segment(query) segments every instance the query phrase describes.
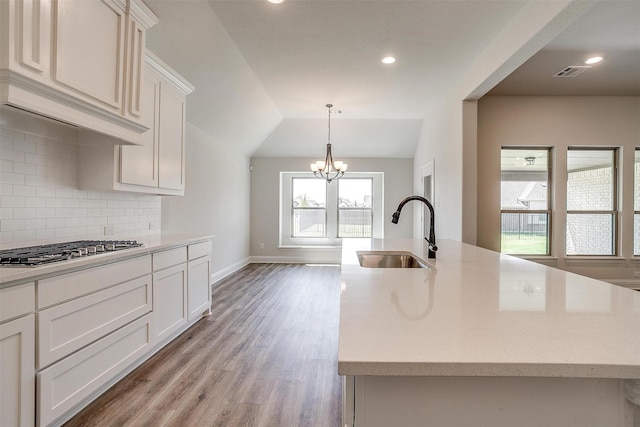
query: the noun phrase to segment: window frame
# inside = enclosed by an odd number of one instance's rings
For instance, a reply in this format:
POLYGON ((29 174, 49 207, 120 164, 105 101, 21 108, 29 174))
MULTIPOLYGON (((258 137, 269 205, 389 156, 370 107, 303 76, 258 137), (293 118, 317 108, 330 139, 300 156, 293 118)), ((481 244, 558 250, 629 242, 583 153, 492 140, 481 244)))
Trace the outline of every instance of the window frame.
MULTIPOLYGON (((319 179, 310 172, 292 172, 282 171, 280 175, 279 243, 279 248, 333 248, 341 246, 342 238, 338 236, 338 187, 336 182, 327 183, 326 206, 326 224, 325 237, 292 237, 292 214, 293 210, 292 195, 292 183, 294 178, 306 178, 319 179)), ((339 180, 345 180, 351 178, 372 178, 372 205, 373 209, 372 228, 372 238, 384 238, 384 201, 383 197, 384 189, 384 172, 350 172, 339 180)))
MULTIPOLYGON (((620 243, 619 234, 619 201, 618 196, 619 182, 618 167, 620 151, 618 147, 612 147, 568 146, 567 151, 566 183, 569 178, 569 171, 568 164, 570 151, 607 151, 612 152, 612 203, 611 210, 570 210, 567 208, 565 214, 565 234, 567 233, 567 225, 570 215, 599 215, 610 214, 612 217, 612 229, 611 242, 613 250, 611 254, 569 254, 567 248, 567 240, 565 235, 565 243, 564 253, 566 258, 585 257, 615 257, 619 256, 619 247, 620 243)), ((567 205, 568 203, 568 186, 567 188, 567 205)))
MULTIPOLYGON (((633 173, 634 179, 633 186, 634 184, 633 203, 633 226, 634 234, 636 232, 635 225, 636 217, 640 217, 640 200, 636 205, 636 203, 640 198, 640 194, 636 194, 636 190, 640 191, 640 176, 636 176, 635 170, 636 164, 640 162, 640 147, 636 147, 634 151, 633 167, 634 169, 633 173)), ((640 251, 636 253, 636 247, 640 245, 640 233, 634 235, 634 238, 632 242, 632 247, 633 257, 640 257, 640 251)))
MULTIPOLYGON (((500 220, 501 222, 504 214, 545 214, 547 217, 547 245, 545 253, 541 254, 525 253, 509 253, 509 255, 524 257, 547 256, 551 256, 553 245, 552 198, 552 191, 554 184, 552 180, 553 173, 552 169, 553 161, 552 163, 553 147, 545 146, 502 146, 500 150, 501 160, 503 150, 515 150, 528 151, 543 150, 547 152, 547 209, 526 210, 510 209, 503 209, 500 205, 500 220)), ((506 253, 502 251, 502 224, 500 230, 500 240, 501 244, 500 249, 501 253, 506 253)), ((502 163, 500 169, 501 176, 500 181, 502 184, 502 163)))

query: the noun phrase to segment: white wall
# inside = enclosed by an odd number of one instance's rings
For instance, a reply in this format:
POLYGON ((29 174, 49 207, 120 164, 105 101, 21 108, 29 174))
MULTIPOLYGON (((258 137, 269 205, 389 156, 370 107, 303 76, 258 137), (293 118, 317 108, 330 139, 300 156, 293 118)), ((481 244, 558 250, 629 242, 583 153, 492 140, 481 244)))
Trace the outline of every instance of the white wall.
POLYGON ((191 124, 187 123, 186 189, 184 197, 164 197, 162 205, 162 232, 168 233, 214 234, 213 271, 214 281, 232 272, 248 263, 249 251, 250 180, 249 175, 249 157, 243 152, 219 141, 191 124))
POLYGON ((161 200, 160 196, 108 191, 90 191, 77 189, 77 169, 78 148, 76 144, 77 136, 75 128, 32 116, 25 118, 23 113, 10 113, 2 109, 0 132, 0 246, 5 248, 34 245, 54 241, 93 239, 135 238, 160 232, 149 228, 150 222, 161 223, 161 200), (115 235, 104 236, 105 225, 114 225, 115 235))
MULTIPOLYGON (((475 207, 476 188, 474 164, 476 140, 476 101, 495 85, 512 72, 567 27, 584 12, 593 6, 594 2, 568 0, 548 2, 528 2, 468 67, 456 86, 451 88, 444 103, 432 111, 426 112, 423 127, 415 154, 414 171, 414 189, 417 193, 421 188, 421 166, 428 161, 435 160, 435 202, 438 237, 460 240, 472 244, 476 244, 475 207)), ((417 218, 414 223, 416 237, 421 233, 417 218)))
POLYGON ((634 149, 640 146, 640 97, 506 97, 488 96, 478 102, 477 212, 477 227, 478 245, 495 250, 500 250, 500 147, 505 146, 544 146, 555 147, 552 153, 554 187, 552 202, 552 224, 553 228, 552 255, 559 259, 544 262, 563 269, 601 279, 633 279, 633 273, 640 264, 633 258, 633 209, 634 149), (619 177, 621 258, 607 261, 592 259, 588 261, 565 258, 566 170, 566 150, 568 146, 601 147, 620 147, 619 177))
MULTIPOLYGON (((414 189, 416 193, 420 192, 422 184, 421 169, 426 162, 433 160, 434 164, 434 181, 435 187, 433 201, 435 211, 436 235, 437 239, 448 239, 461 240, 462 236, 462 145, 462 112, 461 101, 452 101, 440 108, 437 119, 433 117, 425 119, 414 161, 414 189)), ((414 237, 420 237, 422 232, 420 227, 418 218, 414 218, 414 237)))
MULTIPOLYGON (((255 157, 251 159, 252 168, 251 177, 251 256, 253 261, 262 262, 340 262, 340 249, 279 249, 279 207, 280 171, 309 171, 309 164, 318 159, 302 158, 267 158, 255 157), (264 243, 264 249, 260 249, 260 243, 264 243)), ((384 221, 384 238, 411 238, 413 218, 412 211, 405 209, 398 225, 390 223, 391 216, 403 198, 414 193, 412 189, 413 163, 412 159, 395 159, 345 158, 351 172, 384 172, 384 217, 389 219, 384 221)))

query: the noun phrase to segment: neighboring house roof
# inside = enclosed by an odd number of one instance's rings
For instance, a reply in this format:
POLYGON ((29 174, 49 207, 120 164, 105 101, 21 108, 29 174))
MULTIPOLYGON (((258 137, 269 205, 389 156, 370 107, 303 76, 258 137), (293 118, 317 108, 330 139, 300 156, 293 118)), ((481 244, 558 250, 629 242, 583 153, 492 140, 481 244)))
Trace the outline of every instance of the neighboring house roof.
POLYGON ((529 209, 530 202, 535 201, 542 201, 546 200, 547 193, 547 189, 545 184, 537 182, 505 181, 501 181, 501 207, 504 209, 520 209, 524 210, 529 209))
POLYGON ((305 198, 307 197, 301 196, 297 196, 293 201, 293 206, 296 207, 325 207, 316 201, 311 199, 309 199, 305 198))

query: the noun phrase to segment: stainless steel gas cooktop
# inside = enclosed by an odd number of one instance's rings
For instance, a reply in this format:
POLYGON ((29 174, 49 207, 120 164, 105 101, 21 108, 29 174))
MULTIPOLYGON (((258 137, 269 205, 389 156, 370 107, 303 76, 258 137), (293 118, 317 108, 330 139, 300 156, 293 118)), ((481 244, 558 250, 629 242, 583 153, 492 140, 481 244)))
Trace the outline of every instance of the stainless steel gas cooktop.
POLYGON ((79 241, 67 242, 27 247, 4 250, 0 250, 0 266, 36 266, 49 263, 68 260, 80 257, 93 256, 110 252, 128 249, 143 246, 142 244, 134 240, 81 240, 79 241))

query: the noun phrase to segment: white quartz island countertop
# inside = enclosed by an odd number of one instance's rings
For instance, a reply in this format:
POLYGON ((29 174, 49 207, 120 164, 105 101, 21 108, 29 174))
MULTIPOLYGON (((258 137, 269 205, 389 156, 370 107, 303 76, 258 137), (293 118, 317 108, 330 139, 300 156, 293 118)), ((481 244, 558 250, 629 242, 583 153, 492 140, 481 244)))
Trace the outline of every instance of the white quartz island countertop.
POLYGON ((0 267, 0 288, 31 280, 37 280, 45 277, 118 261, 132 257, 151 253, 195 242, 213 238, 215 236, 207 235, 175 234, 157 234, 140 237, 133 237, 125 239, 120 237, 112 239, 103 237, 94 240, 135 240, 144 246, 89 256, 59 262, 55 262, 34 267, 0 267))
POLYGON ((603 282, 451 240, 439 240, 437 259, 427 259, 425 241, 417 239, 344 239, 343 244, 338 369, 340 375, 433 376, 505 376, 532 377, 615 378, 640 379, 640 293, 603 282), (356 251, 407 251, 427 262, 432 268, 385 269, 360 267, 356 251))

